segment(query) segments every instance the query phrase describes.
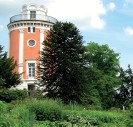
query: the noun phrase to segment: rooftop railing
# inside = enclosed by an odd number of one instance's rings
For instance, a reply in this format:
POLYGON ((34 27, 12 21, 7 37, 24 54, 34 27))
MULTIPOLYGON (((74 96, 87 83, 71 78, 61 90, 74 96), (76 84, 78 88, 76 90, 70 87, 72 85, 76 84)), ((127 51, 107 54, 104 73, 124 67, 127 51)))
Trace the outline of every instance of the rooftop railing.
POLYGON ((58 20, 50 16, 42 15, 38 14, 34 15, 30 14, 20 14, 18 15, 12 16, 10 19, 10 23, 18 21, 31 20, 32 21, 36 20, 40 21, 44 21, 52 23, 56 23, 57 21, 58 20))

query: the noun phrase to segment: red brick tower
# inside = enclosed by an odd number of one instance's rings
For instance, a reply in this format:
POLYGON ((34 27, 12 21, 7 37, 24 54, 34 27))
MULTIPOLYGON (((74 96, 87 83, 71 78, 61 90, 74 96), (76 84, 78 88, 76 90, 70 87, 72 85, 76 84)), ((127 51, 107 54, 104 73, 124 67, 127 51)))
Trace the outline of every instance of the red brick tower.
POLYGON ((14 57, 14 59, 17 63, 18 66, 16 67, 15 71, 21 73, 22 73, 21 78, 22 78, 22 82, 17 88, 21 89, 25 88, 32 91, 35 89, 35 82, 38 80, 36 79, 37 73, 36 75, 37 65, 38 63, 37 58, 39 58, 39 52, 42 48, 42 44, 41 43, 45 40, 47 31, 48 31, 57 20, 55 18, 48 16, 47 15, 47 9, 42 5, 40 6, 32 4, 30 5, 24 5, 22 8, 22 10, 21 14, 17 15, 14 16, 10 18, 10 23, 8 24, 10 45, 9 46, 9 57, 14 57))

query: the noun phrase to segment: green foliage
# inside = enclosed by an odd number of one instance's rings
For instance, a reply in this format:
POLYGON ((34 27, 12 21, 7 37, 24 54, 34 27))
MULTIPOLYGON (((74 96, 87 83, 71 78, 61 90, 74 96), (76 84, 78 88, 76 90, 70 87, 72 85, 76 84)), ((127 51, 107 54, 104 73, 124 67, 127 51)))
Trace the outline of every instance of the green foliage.
POLYGON ((22 100, 26 98, 27 96, 27 90, 23 89, 25 90, 11 89, 0 89, 0 100, 7 102, 10 102, 14 100, 22 100))
POLYGON ((4 102, 0 101, 0 127, 8 127, 12 126, 10 125, 14 123, 9 119, 10 116, 6 113, 9 111, 8 108, 7 104, 4 102), (8 122, 7 120, 8 119, 8 122))
POLYGON ((69 117, 78 117, 76 116, 85 117, 87 119, 88 116, 88 119, 93 120, 91 119, 104 123, 109 123, 113 122, 112 123, 123 120, 124 114, 116 112, 117 113, 113 112, 100 111, 92 110, 86 110, 80 111, 72 110, 74 111, 69 110, 65 110, 64 109, 63 114, 64 119, 69 119, 69 117))
POLYGON ((13 72, 14 68, 15 70, 16 64, 13 59, 14 58, 7 58, 7 54, 5 51, 3 54, 3 48, 0 44, 0 88, 4 88, 2 87, 8 88, 12 88, 10 87, 15 86, 19 84, 20 82, 20 74, 19 74, 15 72, 13 72))
POLYGON ((41 53, 41 59, 40 57, 41 64, 39 67, 39 72, 41 79, 40 85, 44 87, 44 92, 46 92, 48 97, 53 98, 61 98, 65 103, 69 103, 70 101, 74 101, 81 102, 82 98, 84 95, 84 88, 85 90, 84 81, 85 83, 84 76, 83 67, 84 61, 83 57, 84 53, 83 41, 79 31, 75 26, 74 24, 65 22, 58 22, 54 24, 52 29, 48 32, 48 36, 47 37, 43 43, 44 48, 42 52, 41 53))
POLYGON ((109 74, 114 75, 118 73, 119 69, 119 54, 114 52, 113 50, 108 47, 108 45, 99 45, 98 43, 90 42, 86 47, 86 56, 90 66, 94 66, 93 67, 98 69, 99 70, 100 70, 106 74, 109 74))
POLYGON ((131 65, 128 65, 128 69, 124 70, 121 68, 120 67, 119 82, 119 88, 118 86, 117 91, 115 97, 115 105, 120 108, 122 108, 124 106, 127 108, 133 101, 133 72, 130 66, 131 65))
POLYGON ((1 118, 1 113, 2 113, 6 112, 7 108, 7 106, 4 102, 0 101, 0 116, 1 118))
POLYGON ((91 42, 85 47, 86 49, 85 57, 87 62, 87 69, 85 70, 86 74, 86 78, 88 82, 87 85, 88 94, 87 92, 88 97, 86 98, 84 98, 85 103, 93 106, 98 105, 99 109, 101 107, 105 109, 109 108, 113 106, 113 99, 115 91, 114 88, 118 86, 118 80, 117 75, 119 71, 119 57, 118 59, 119 54, 114 52, 113 50, 108 47, 108 45, 100 45, 96 43, 92 42, 91 42))
MULTIPOLYGON (((7 110, 7 112, 5 112, 1 115, 0 122, 0 127, 32 127, 35 121, 35 114, 34 114, 30 112, 29 111, 26 106, 22 105, 19 105, 19 104, 15 106, 10 110, 10 113, 8 109, 7 110)), ((6 107, 8 108, 8 106, 6 107)))
POLYGON ((133 126, 133 102, 131 105, 130 103, 129 110, 127 110, 127 114, 128 118, 126 122, 126 126, 127 125, 126 127, 131 127, 133 126))
POLYGON ((11 116, 16 118, 22 120, 22 122, 20 121, 22 127, 23 124, 23 127, 25 126, 29 127, 33 127, 32 126, 35 121, 35 115, 32 111, 31 113, 28 108, 24 105, 17 105, 16 107, 11 110, 11 116))
POLYGON ((72 125, 73 127, 75 125, 84 127, 86 126, 90 126, 94 125, 92 126, 99 125, 99 121, 98 123, 97 119, 84 116, 69 116, 65 118, 68 123, 69 121, 72 125))
MULTIPOLYGON (((55 101, 53 100, 46 99, 42 100, 30 99, 25 99, 27 100, 18 101, 18 100, 14 103, 8 104, 10 103, 5 103, 0 101, 0 112, 1 110, 0 114, 0 127, 73 127, 122 127, 130 127, 132 119, 128 120, 130 114, 127 118, 127 114, 124 112, 116 112, 104 111, 88 110, 82 109, 82 106, 80 106, 75 103, 73 104, 71 103, 67 106, 63 106, 60 100, 55 101), (36 111, 37 110, 38 111, 40 115, 40 119, 43 111, 45 118, 43 121, 37 120, 36 111), (39 108, 39 110, 36 109, 39 108), (40 104, 41 106, 38 105, 40 104), (60 109, 60 114, 59 112, 60 109), (47 115, 49 114, 50 116, 47 115)), ((131 107, 130 113, 132 112, 132 108, 131 107)))
POLYGON ((83 106, 76 103, 75 101, 75 103, 73 102, 68 103, 70 104, 64 105, 63 109, 66 110, 78 110, 76 111, 80 110, 84 110, 84 107, 83 106))
POLYGON ((42 121, 38 123, 40 124, 36 127, 69 127, 71 124, 67 122, 53 121, 55 122, 47 121, 42 121))
POLYGON ((36 120, 40 120, 40 121, 44 120, 48 120, 53 121, 59 120, 61 119, 61 115, 62 111, 61 113, 61 108, 57 102, 52 100, 42 100, 42 101, 40 100, 36 101, 38 100, 34 100, 33 102, 32 100, 32 104, 31 102, 28 107, 30 111, 35 113, 36 117, 36 120))

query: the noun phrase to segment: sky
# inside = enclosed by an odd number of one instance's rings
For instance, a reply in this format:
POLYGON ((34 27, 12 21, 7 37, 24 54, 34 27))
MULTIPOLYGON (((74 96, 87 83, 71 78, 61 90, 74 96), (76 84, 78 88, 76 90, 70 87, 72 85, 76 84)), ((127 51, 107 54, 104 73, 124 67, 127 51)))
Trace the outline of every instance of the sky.
POLYGON ((113 49, 115 53, 119 53, 120 65, 122 68, 127 69, 128 64, 130 64, 132 69, 133 69, 133 0, 0 0, 0 45, 4 46, 4 51, 8 52, 9 38, 9 34, 7 26, 8 25, 10 21, 10 17, 21 13, 21 9, 24 4, 31 4, 44 5, 48 10, 48 15, 53 17, 63 22, 67 21, 68 22, 72 22, 79 29, 85 43, 86 44, 90 42, 95 42, 101 45, 107 44, 110 48, 111 49, 113 49))

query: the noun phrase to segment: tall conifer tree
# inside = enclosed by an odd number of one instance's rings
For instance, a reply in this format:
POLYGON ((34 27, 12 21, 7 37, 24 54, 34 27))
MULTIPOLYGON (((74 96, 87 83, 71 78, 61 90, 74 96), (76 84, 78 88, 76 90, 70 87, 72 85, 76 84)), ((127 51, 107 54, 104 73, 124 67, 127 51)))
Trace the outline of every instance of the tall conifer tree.
POLYGON ((57 22, 57 23, 53 25, 53 27, 48 33, 48 35, 43 44, 44 47, 42 52, 41 53, 40 63, 41 63, 39 67, 40 73, 39 71, 40 77, 40 85, 44 87, 44 92, 46 92, 48 97, 57 98, 62 98, 65 103, 67 103, 71 101, 74 101, 81 102, 81 99, 84 93, 84 86, 83 88, 84 82, 83 66, 84 62, 83 57, 84 52, 83 41, 83 37, 81 36, 79 31, 75 25, 71 23, 65 22, 57 22))
POLYGON ((15 72, 14 73, 15 66, 16 68, 16 64, 13 59, 14 58, 7 58, 7 53, 5 52, 3 52, 3 48, 0 44, 0 88, 9 88, 14 87, 20 83, 20 74, 19 74, 15 72))

